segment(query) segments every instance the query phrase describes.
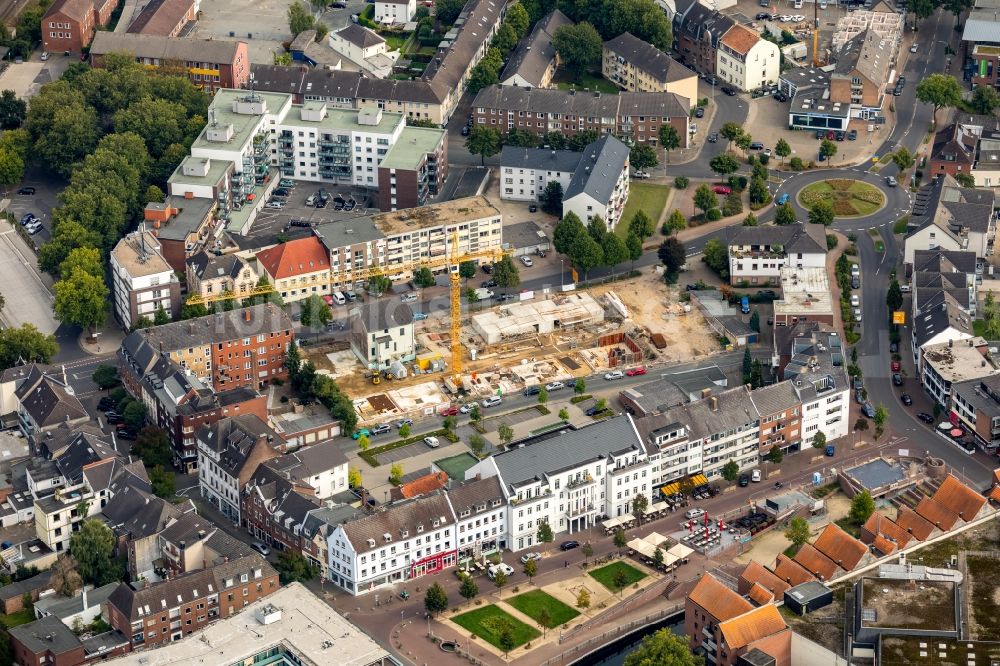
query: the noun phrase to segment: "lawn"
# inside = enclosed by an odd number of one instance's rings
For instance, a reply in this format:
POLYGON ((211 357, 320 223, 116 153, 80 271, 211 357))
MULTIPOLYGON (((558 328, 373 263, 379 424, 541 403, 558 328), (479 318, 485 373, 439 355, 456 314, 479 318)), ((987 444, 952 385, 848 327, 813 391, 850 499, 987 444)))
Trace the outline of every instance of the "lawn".
POLYGON ((870 215, 880 209, 885 204, 885 197, 879 189, 863 182, 845 179, 832 179, 812 183, 798 193, 798 201, 804 208, 810 208, 820 201, 827 201, 832 205, 835 216, 840 217, 858 217, 870 215))
POLYGON ((612 592, 618 592, 619 588, 615 584, 615 578, 618 571, 624 571, 627 577, 627 581, 623 587, 626 587, 641 580, 646 577, 646 574, 632 566, 624 562, 619 561, 591 571, 588 574, 612 592))
POLYGON ((388 51, 401 50, 403 46, 409 38, 411 33, 385 33, 380 36, 386 41, 386 47, 388 51))
POLYGON ((10 628, 32 622, 35 618, 33 611, 29 609, 21 609, 23 610, 10 614, 6 614, 0 615, 0 621, 5 627, 10 628))
POLYGON ((973 327, 973 332, 975 336, 980 337, 986 337, 987 329, 987 322, 981 319, 977 319, 972 321, 973 327))
POLYGON ((451 479, 459 481, 464 481, 466 471, 476 464, 477 460, 471 453, 462 453, 457 455, 434 461, 434 464, 446 473, 451 479))
POLYGON ((564 90, 575 89, 579 91, 585 89, 592 91, 598 91, 605 94, 617 94, 621 91, 617 86, 603 78, 600 74, 589 73, 583 76, 579 82, 573 81, 568 73, 560 69, 556 74, 554 78, 559 89, 564 90))
POLYGON ((526 593, 507 599, 506 603, 538 622, 544 608, 549 614, 549 621, 546 626, 550 629, 566 623, 579 615, 574 609, 541 590, 533 590, 526 593))
POLYGON ((504 623, 509 624, 515 648, 542 635, 540 631, 516 619, 495 605, 491 604, 451 618, 453 622, 500 649, 500 636, 504 623))
POLYGON ((629 195, 619 223, 616 227, 616 233, 624 240, 628 232, 628 226, 636 211, 643 210, 658 228, 660 217, 664 210, 669 192, 669 186, 631 181, 629 195))

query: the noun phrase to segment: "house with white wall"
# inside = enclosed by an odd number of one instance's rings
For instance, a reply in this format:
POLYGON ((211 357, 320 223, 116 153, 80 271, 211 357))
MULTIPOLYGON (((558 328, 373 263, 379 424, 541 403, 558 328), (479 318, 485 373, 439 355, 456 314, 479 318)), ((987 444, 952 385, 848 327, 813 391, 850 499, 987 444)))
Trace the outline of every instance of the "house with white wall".
POLYGON ((558 182, 565 194, 582 160, 584 153, 568 150, 550 150, 539 148, 526 148, 514 146, 503 146, 500 157, 500 194, 502 200, 538 202, 550 182, 558 182))
POLYGON ((416 0, 376 0, 375 5, 374 20, 376 23, 393 25, 398 24, 404 24, 413 20, 416 10, 416 0))
POLYGON ((791 342, 790 360, 783 369, 783 379, 791 380, 802 404, 801 430, 803 443, 811 443, 818 432, 823 432, 828 442, 849 434, 850 379, 846 371, 847 351, 839 334, 832 331, 814 331, 809 334, 793 338, 791 342))
POLYGON ((494 476, 472 479, 446 489, 446 496, 454 512, 456 519, 456 529, 459 565, 469 560, 480 561, 484 557, 503 550, 508 547, 507 516, 508 507, 506 496, 499 478, 494 476))
POLYGON ((249 414, 225 418, 199 429, 197 433, 199 487, 201 496, 236 524, 241 524, 241 493, 259 464, 278 456, 280 452, 274 448, 279 440, 273 430, 256 415, 249 414))
POLYGON ((779 79, 781 54, 778 45, 762 38, 754 31, 737 23, 724 34, 719 43, 717 54, 716 73, 720 80, 731 84, 741 90, 746 91, 777 84, 779 79))
POLYGON ((600 215, 609 231, 614 230, 621 218, 621 214, 629 195, 629 147, 608 133, 587 146, 582 153, 581 160, 569 184, 564 190, 562 210, 563 216, 573 211, 586 226, 596 216, 600 215))
POLYGON ((827 251, 824 226, 798 223, 784 226, 737 227, 728 242, 730 280, 732 284, 746 283, 750 285, 779 284, 781 269, 787 266, 794 268, 825 268, 827 251))
POLYGON ((409 305, 401 301, 399 297, 380 299, 363 304, 351 310, 350 327, 351 349, 367 368, 382 370, 387 369, 395 363, 401 363, 413 359, 416 353, 413 312, 409 305))

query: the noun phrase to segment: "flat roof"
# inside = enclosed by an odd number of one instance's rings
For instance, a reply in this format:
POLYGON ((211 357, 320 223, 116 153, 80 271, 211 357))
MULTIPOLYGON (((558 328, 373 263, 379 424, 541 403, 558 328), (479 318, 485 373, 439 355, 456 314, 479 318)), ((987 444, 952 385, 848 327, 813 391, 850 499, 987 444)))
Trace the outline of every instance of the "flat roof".
POLYGON ((178 166, 168 179, 169 184, 182 185, 215 186, 232 166, 232 162, 226 160, 203 157, 188 156, 178 166), (185 174, 182 169, 187 165, 194 166, 208 162, 208 168, 205 176, 185 174))
POLYGON ((403 114, 383 111, 379 109, 342 109, 330 106, 326 102, 311 101, 301 105, 295 105, 278 121, 277 126, 297 126, 334 130, 389 134, 401 123, 405 122, 403 114), (320 120, 303 119, 303 111, 318 112, 325 106, 327 110, 320 120), (363 123, 359 121, 363 117, 367 120, 363 123))
POLYGON ((209 108, 210 121, 206 124, 193 144, 191 150, 218 150, 224 147, 228 150, 234 150, 251 140, 250 131, 254 129, 262 118, 262 114, 250 113, 238 113, 233 110, 233 104, 237 99, 246 98, 252 94, 264 107, 268 113, 275 114, 293 98, 290 94, 228 89, 222 89, 217 92, 209 108), (228 142, 210 141, 205 137, 210 129, 219 129, 231 124, 233 131, 233 138, 228 142))
POLYGON ((394 144, 384 156, 379 166, 385 168, 414 170, 418 168, 427 154, 435 151, 440 144, 445 134, 445 130, 441 129, 414 127, 406 127, 394 144))
POLYGON ((314 664, 337 664, 341 666, 364 666, 384 660, 385 664, 399 664, 387 651, 301 584, 296 582, 283 587, 272 594, 244 608, 241 612, 157 649, 130 653, 105 663, 140 666, 202 666, 206 664, 240 664, 277 646, 314 664))
POLYGON ((446 225, 452 225, 474 220, 501 216, 500 211, 489 202, 485 196, 478 195, 421 207, 383 213, 373 216, 372 221, 382 233, 387 235, 446 225))
POLYGON ((984 355, 987 343, 982 337, 971 338, 971 339, 927 345, 922 348, 923 358, 941 378, 952 383, 960 382, 992 375, 998 372, 988 354, 984 355))
POLYGON ((834 310, 832 295, 830 291, 828 277, 824 268, 804 268, 784 267, 780 271, 782 298, 773 303, 774 314, 801 314, 805 312, 812 314, 832 314, 834 310))
POLYGON ((900 481, 907 475, 901 466, 890 462, 882 458, 878 458, 855 467, 845 470, 846 474, 865 488, 871 490, 883 487, 900 481))

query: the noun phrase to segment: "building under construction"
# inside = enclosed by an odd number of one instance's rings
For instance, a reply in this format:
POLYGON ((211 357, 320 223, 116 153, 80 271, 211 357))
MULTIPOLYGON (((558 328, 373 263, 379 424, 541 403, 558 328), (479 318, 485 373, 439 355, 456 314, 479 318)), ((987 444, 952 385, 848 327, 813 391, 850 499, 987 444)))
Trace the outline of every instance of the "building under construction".
POLYGON ((585 293, 570 292, 556 295, 546 300, 516 302, 471 317, 472 328, 488 346, 533 335, 548 334, 587 325, 601 324, 604 320, 604 308, 592 297, 585 293))

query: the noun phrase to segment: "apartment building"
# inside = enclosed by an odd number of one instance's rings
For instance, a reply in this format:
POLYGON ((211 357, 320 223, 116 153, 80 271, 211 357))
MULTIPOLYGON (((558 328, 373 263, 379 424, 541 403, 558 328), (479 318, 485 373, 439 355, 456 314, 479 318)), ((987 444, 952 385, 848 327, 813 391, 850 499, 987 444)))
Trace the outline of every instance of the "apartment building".
POLYGON ((689 136, 688 114, 693 102, 674 93, 623 92, 617 95, 603 95, 599 92, 584 92, 537 88, 526 89, 509 86, 494 85, 481 89, 471 105, 475 124, 497 129, 502 133, 514 128, 541 136, 549 132, 560 132, 569 137, 583 131, 596 131, 599 135, 612 134, 623 139, 627 137, 633 141, 654 146, 658 144, 660 127, 665 124, 675 126, 683 148, 688 146, 689 136))
POLYGON ((789 347, 790 361, 783 367, 781 379, 792 381, 797 395, 802 404, 801 433, 802 441, 811 444, 816 434, 821 431, 829 442, 849 434, 850 379, 846 373, 847 353, 839 334, 831 331, 814 331, 809 334, 792 338, 789 347))
POLYGON ((989 352, 988 343, 981 337, 976 336, 965 340, 952 340, 935 344, 924 344, 919 351, 920 357, 918 367, 921 385, 935 403, 947 409, 951 406, 952 385, 986 378, 1000 372, 989 352))
POLYGON ((178 38, 181 33, 197 20, 200 10, 200 0, 151 0, 134 15, 126 31, 133 34, 154 35, 178 38))
POLYGON ((127 330, 144 317, 151 322, 160 308, 173 320, 180 313, 180 283, 173 269, 160 252, 160 244, 153 234, 144 230, 131 233, 118 242, 110 254, 110 267, 112 278, 112 294, 114 314, 123 328, 127 330))
POLYGON ((280 441, 266 422, 253 415, 226 418, 199 429, 197 434, 199 487, 201 496, 237 525, 241 523, 241 498, 244 488, 261 463, 279 456, 278 446, 280 441))
POLYGON ((128 575, 132 581, 144 578, 155 579, 163 573, 160 559, 163 555, 160 539, 160 534, 186 514, 196 515, 194 506, 190 499, 176 505, 153 495, 144 488, 123 484, 101 510, 102 518, 115 535, 117 552, 126 554, 128 575))
POLYGON ((447 490, 446 495, 456 518, 456 526, 458 557, 459 565, 471 561, 481 561, 483 557, 500 552, 508 547, 507 530, 507 502, 499 477, 474 478, 453 486, 447 490))
POLYGON ((887 40, 873 30, 865 30, 845 43, 836 56, 835 68, 831 74, 830 95, 830 102, 851 105, 853 116, 865 119, 881 116, 886 93, 895 61, 896 52, 898 45, 887 40))
POLYGON ((297 484, 305 484, 317 498, 323 500, 348 490, 348 465, 347 458, 332 438, 325 441, 302 447, 297 450, 266 461, 265 465, 283 477, 297 484))
POLYGON ((825 268, 827 251, 824 228, 820 225, 798 223, 786 226, 742 227, 734 230, 728 241, 730 282, 735 285, 743 283, 750 285, 779 284, 782 269, 787 266, 797 268, 825 268))
POLYGON ((750 397, 760 417, 759 438, 759 453, 761 457, 766 457, 773 448, 778 448, 784 454, 794 453, 802 449, 802 400, 793 382, 789 380, 751 390, 750 397))
POLYGON ((329 252, 318 237, 313 236, 281 243, 257 253, 255 259, 261 275, 265 276, 285 303, 289 303, 304 300, 314 295, 330 295, 330 270, 329 252))
POLYGON ((479 462, 466 472, 466 479, 498 477, 508 498, 508 548, 517 551, 536 545, 538 526, 546 522, 554 533, 574 534, 589 529, 603 516, 619 516, 632 512, 632 502, 637 495, 651 496, 656 466, 639 435, 630 416, 624 416, 526 443, 479 462))
POLYGON ((397 297, 380 299, 363 304, 351 310, 350 327, 350 341, 352 350, 364 366, 373 370, 386 370, 394 365, 412 360, 416 353, 416 342, 412 308, 397 297))
POLYGON ((256 287, 260 277, 253 262, 236 253, 217 255, 208 253, 203 250, 188 258, 186 266, 186 282, 189 294, 197 294, 205 298, 226 293, 237 295, 250 293, 256 287))
MULTIPOLYGON (((349 23, 346 27, 333 33, 328 39, 329 47, 335 52, 343 56, 357 66, 363 71, 377 77, 382 78, 391 74, 395 59, 389 54, 385 40, 374 31, 355 23, 349 23)), ((297 39, 306 38, 309 43, 308 48, 314 42, 315 34, 312 39, 308 38, 307 32, 301 34, 297 39)), ((290 50, 295 51, 294 45, 290 50)), ((398 57, 397 51, 394 55, 398 57)))
POLYGON ((620 220, 629 192, 629 147, 613 136, 606 135, 585 147, 580 164, 564 193, 562 202, 563 216, 572 211, 587 226, 597 216, 603 220, 608 231, 614 230, 620 220))
POLYGON ((698 75, 655 47, 629 33, 625 32, 603 44, 602 54, 602 73, 604 77, 628 92, 661 92, 674 93, 688 100, 691 105, 696 104, 698 98, 697 89, 698 75))
POLYGON ((10 648, 13 662, 21 666, 74 666, 92 661, 112 658, 124 654, 128 648, 128 642, 111 630, 93 637, 85 643, 73 631, 70 627, 55 616, 47 616, 40 619, 10 628, 10 648))
POLYGON ((374 22, 381 24, 404 24, 413 20, 416 10, 416 0, 376 0, 375 7, 374 22))
POLYGON ((778 45, 762 38, 753 30, 737 24, 725 33, 718 44, 716 72, 720 80, 729 83, 743 91, 749 91, 776 85, 779 79, 781 54, 778 45))
POLYGON ((162 256, 174 271, 183 272, 188 258, 202 250, 212 251, 217 249, 215 232, 226 213, 215 198, 191 198, 186 196, 167 196, 164 202, 149 202, 143 212, 143 221, 149 231, 157 238, 162 256))
POLYGON ((736 24, 734 20, 699 2, 691 2, 684 11, 679 7, 673 18, 673 30, 679 62, 694 68, 700 75, 711 76, 717 74, 718 51, 722 37, 736 24))
POLYGON ((907 236, 904 242, 904 263, 913 265, 916 250, 945 250, 974 252, 980 260, 992 255, 996 231, 996 199, 992 189, 962 188, 950 175, 935 179, 925 190, 926 204, 917 208, 911 222, 914 228, 907 236))
POLYGON ((384 155, 378 167, 378 208, 383 211, 393 211, 408 208, 417 208, 426 205, 430 197, 436 196, 447 179, 448 169, 447 142, 446 137, 440 130, 410 126, 401 140, 396 142, 384 155))
POLYGON ((324 504, 315 496, 315 489, 303 482, 293 480, 265 464, 261 464, 255 470, 240 494, 242 523, 247 532, 260 542, 278 549, 300 552, 315 545, 304 534, 304 525, 311 511, 322 508, 324 504))
POLYGON ((106 26, 110 20, 117 3, 112 0, 57 0, 48 6, 41 20, 40 27, 43 50, 53 53, 58 52, 82 53, 84 48, 90 45, 99 27, 106 26))
POLYGON ((559 58, 552 42, 557 29, 565 25, 570 25, 574 23, 560 11, 556 9, 537 22, 528 36, 519 43, 511 55, 499 77, 500 84, 525 88, 550 87, 554 75, 559 63, 559 58))
POLYGON ((549 150, 538 148, 527 148, 507 145, 502 148, 500 155, 500 195, 502 200, 530 202, 539 202, 541 196, 550 182, 557 182, 565 193, 574 175, 579 168, 583 157, 583 152, 567 150, 549 150))
POLYGON ((139 34, 102 31, 95 35, 89 53, 92 66, 100 68, 104 66, 104 56, 113 53, 128 53, 134 56, 139 63, 149 68, 185 71, 192 83, 209 93, 216 93, 223 89, 243 87, 249 81, 250 61, 246 42, 185 37, 181 39, 167 35, 139 34))
POLYGON ((456 565, 458 553, 455 515, 443 492, 394 503, 377 512, 338 524, 326 538, 329 561, 329 580, 352 594, 359 594, 383 586, 403 582, 456 565))
POLYGON ((994 372, 982 377, 952 383, 950 389, 950 411, 974 435, 976 443, 988 453, 995 453, 1000 445, 1000 376, 994 372))
POLYGON ((67 380, 65 368, 60 371, 33 363, 13 393, 17 411, 17 424, 22 434, 27 437, 34 434, 53 430, 62 426, 73 426, 83 424, 91 419, 67 380))
POLYGON ((192 373, 216 391, 221 391, 241 387, 260 388, 274 378, 283 378, 288 374, 283 364, 287 350, 294 337, 292 322, 283 310, 272 304, 262 304, 137 331, 129 335, 123 343, 124 353, 139 346, 139 338, 144 339, 152 348, 192 373))
POLYGON ((123 583, 112 593, 107 602, 108 621, 110 626, 130 638, 131 651, 147 650, 180 640, 218 620, 227 618, 241 611, 247 606, 277 590, 280 585, 277 572, 259 554, 252 554, 205 569, 187 573, 152 585, 147 581, 130 584, 123 583))
POLYGON ((330 257, 331 277, 331 288, 335 291, 344 291, 357 288, 364 288, 367 284, 369 267, 384 266, 387 254, 387 239, 369 216, 361 216, 345 221, 338 220, 327 223, 321 223, 311 231, 326 247, 330 257))

